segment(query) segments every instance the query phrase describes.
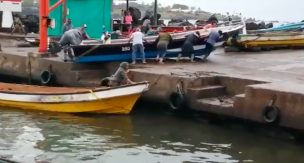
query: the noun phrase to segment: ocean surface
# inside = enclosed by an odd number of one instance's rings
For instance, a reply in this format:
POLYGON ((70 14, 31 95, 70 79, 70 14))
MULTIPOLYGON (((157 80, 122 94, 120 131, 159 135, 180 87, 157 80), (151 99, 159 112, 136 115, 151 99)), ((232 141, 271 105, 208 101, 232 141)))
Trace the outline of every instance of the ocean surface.
POLYGON ((91 115, 83 116, 67 114, 40 112, 31 112, 19 110, 13 110, 9 108, 0 108, 0 156, 26 163, 40 162, 47 163, 304 163, 304 146, 287 141, 261 136, 244 131, 208 124, 189 118, 174 116, 161 111, 154 111, 158 109, 148 109, 141 107, 135 109, 130 115, 112 116, 108 115, 100 116, 93 116, 91 115))

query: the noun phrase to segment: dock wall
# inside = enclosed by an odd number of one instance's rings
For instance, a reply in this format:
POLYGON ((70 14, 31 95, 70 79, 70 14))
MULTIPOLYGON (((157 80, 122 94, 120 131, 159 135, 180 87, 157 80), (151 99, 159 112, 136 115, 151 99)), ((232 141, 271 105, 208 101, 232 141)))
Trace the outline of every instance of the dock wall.
MULTIPOLYGON (((156 70, 131 66, 130 78, 134 81, 150 81, 150 90, 144 94, 143 99, 155 102, 168 104, 170 94, 176 91, 176 87, 179 82, 183 81, 184 85, 183 90, 186 96, 188 108, 194 110, 250 120, 267 124, 263 118, 263 110, 269 103, 274 94, 277 98, 275 105, 279 110, 279 120, 275 125, 301 130, 303 130, 304 116, 303 102, 304 100, 304 90, 301 84, 293 84, 281 82, 273 82, 268 80, 253 78, 255 77, 246 78, 242 76, 222 74, 209 72, 199 72, 187 73, 183 72, 177 73, 163 73, 156 70)), ((117 70, 119 63, 98 63, 84 64, 68 62, 66 63, 57 58, 47 58, 31 57, 24 55, 25 51, 19 51, 13 53, 7 52, 0 52, 0 74, 9 75, 24 78, 28 78, 31 73, 32 80, 40 80, 40 74, 51 66, 52 70, 56 77, 57 82, 62 85, 76 87, 88 87, 99 86, 100 80, 111 75, 117 70)))

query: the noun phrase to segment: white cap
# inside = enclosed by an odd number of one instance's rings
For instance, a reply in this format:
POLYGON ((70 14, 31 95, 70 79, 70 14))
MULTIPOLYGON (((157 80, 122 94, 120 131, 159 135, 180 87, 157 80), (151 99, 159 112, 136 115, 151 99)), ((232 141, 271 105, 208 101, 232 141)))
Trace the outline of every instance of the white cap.
POLYGON ((88 26, 86 24, 82 24, 84 25, 82 26, 86 28, 88 26))

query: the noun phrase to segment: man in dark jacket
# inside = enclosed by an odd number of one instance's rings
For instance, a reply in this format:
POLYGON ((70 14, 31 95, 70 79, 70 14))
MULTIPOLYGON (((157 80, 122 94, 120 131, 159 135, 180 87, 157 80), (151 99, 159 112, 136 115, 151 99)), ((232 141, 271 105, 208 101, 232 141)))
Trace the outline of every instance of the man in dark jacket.
POLYGON ((214 48, 214 45, 223 34, 221 30, 217 31, 211 31, 208 38, 207 38, 205 50, 206 53, 204 57, 203 58, 203 62, 206 62, 207 61, 207 57, 210 55, 214 48))
POLYGON ((182 49, 181 54, 179 54, 177 58, 177 62, 179 62, 181 56, 189 56, 191 60, 191 62, 195 62, 194 59, 194 47, 192 47, 196 44, 200 37, 200 34, 197 30, 196 32, 185 37, 187 37, 187 38, 183 45, 181 49, 182 49))

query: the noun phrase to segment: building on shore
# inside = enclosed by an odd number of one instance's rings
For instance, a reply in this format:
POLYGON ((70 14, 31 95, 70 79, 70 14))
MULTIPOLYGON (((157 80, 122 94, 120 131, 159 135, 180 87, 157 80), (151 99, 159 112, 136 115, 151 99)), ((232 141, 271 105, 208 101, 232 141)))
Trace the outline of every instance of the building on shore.
MULTIPOLYGON (((111 18, 112 0, 66 0, 66 4, 62 4, 50 13, 51 18, 55 19, 56 23, 56 28, 48 30, 49 35, 55 35, 60 36, 62 33, 62 26, 67 18, 72 18, 72 23, 74 27, 79 27, 83 24, 87 25, 86 31, 91 38, 100 38, 104 26, 106 30, 111 30, 111 18), (66 13, 64 11, 66 7, 66 13)), ((50 6, 54 5, 58 0, 50 0, 50 6)))

